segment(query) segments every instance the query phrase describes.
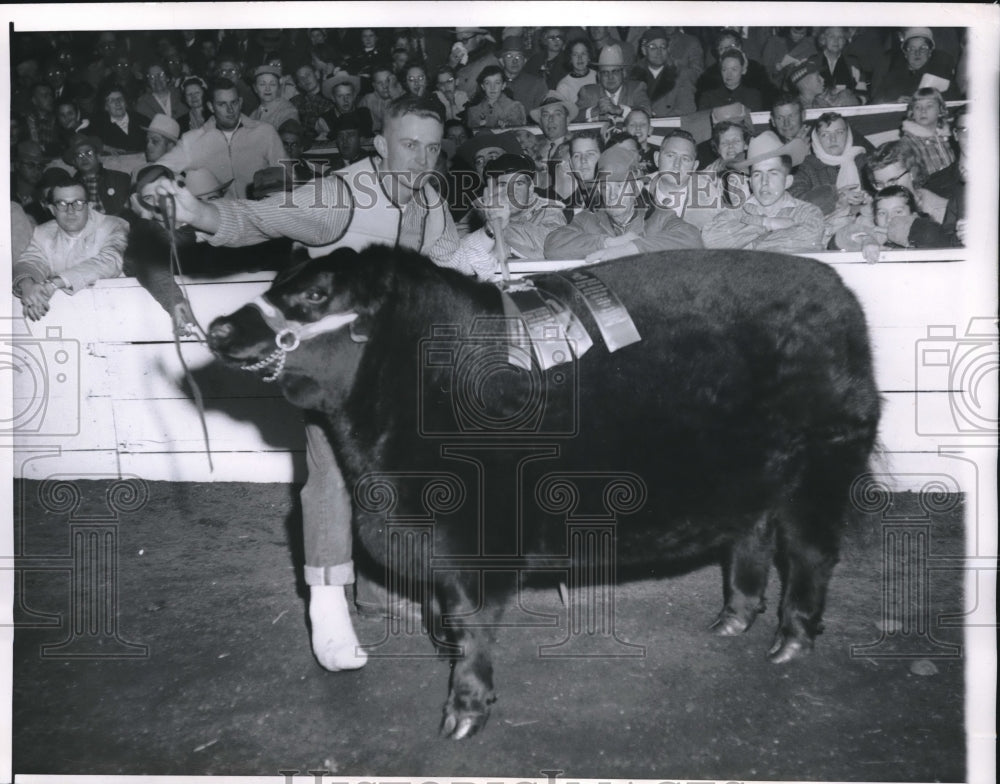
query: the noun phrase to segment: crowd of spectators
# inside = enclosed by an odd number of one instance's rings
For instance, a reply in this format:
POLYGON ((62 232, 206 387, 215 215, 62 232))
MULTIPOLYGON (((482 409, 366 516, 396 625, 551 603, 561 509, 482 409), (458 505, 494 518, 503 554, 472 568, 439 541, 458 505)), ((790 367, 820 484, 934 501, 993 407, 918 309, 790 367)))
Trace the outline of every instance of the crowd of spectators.
POLYGON ((444 127, 438 160, 424 162, 463 236, 483 225, 484 204, 505 204, 504 245, 513 256, 598 260, 648 250, 682 247, 745 247, 801 252, 833 248, 861 250, 875 260, 880 247, 940 247, 960 244, 964 229, 965 115, 946 104, 964 97, 966 81, 964 31, 950 28, 661 28, 604 27, 237 30, 14 34, 12 38, 11 196, 15 217, 15 290, 30 318, 41 317, 56 287, 71 293, 99 277, 133 271, 121 239, 152 213, 135 202, 136 176, 152 163, 185 182, 209 178, 214 199, 259 199, 321 179, 378 153, 388 111, 404 95, 435 106, 444 127), (865 104, 905 103, 898 138, 874 148, 837 109, 865 104), (770 112, 771 129, 755 134, 750 112, 770 112), (681 128, 653 128, 657 118, 679 117, 681 128), (805 122, 806 109, 826 110, 816 121, 805 122), (129 165, 108 166, 109 155, 129 165))

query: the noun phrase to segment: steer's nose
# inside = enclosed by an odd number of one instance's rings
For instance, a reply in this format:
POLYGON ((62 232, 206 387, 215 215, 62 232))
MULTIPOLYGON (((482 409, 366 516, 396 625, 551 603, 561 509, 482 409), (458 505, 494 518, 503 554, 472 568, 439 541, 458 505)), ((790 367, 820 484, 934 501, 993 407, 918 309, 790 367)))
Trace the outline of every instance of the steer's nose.
POLYGON ((232 339, 235 329, 232 323, 224 319, 216 319, 210 326, 208 332, 208 343, 210 348, 214 351, 222 351, 229 345, 232 339))

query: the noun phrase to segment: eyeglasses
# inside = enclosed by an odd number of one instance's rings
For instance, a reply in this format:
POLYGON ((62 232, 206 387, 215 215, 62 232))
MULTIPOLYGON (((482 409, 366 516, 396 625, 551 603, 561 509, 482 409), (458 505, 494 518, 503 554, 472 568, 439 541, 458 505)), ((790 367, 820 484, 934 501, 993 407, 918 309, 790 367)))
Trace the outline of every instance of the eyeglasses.
POLYGON ((881 190, 885 188, 896 184, 910 172, 904 171, 896 176, 886 180, 875 179, 874 184, 877 190, 881 190))
POLYGON ((660 44, 646 43, 646 49, 650 51, 656 51, 658 52, 667 51, 668 48, 666 44, 660 44))
POLYGON ((454 83, 455 79, 452 77, 448 77, 444 78, 439 78, 437 82, 438 85, 442 85, 454 83))
POLYGON ((60 200, 54 202, 54 205, 57 211, 62 212, 66 212, 71 211, 76 212, 80 211, 88 205, 85 199, 77 199, 72 201, 60 200))
POLYGON ((905 53, 915 55, 924 55, 931 51, 929 47, 925 46, 919 47, 909 47, 903 50, 905 53))
POLYGON ((426 81, 426 77, 421 75, 422 76, 408 76, 406 79, 407 82, 421 83, 426 81))
POLYGON ((83 158, 92 158, 96 157, 96 151, 90 148, 84 148, 76 151, 74 157, 78 159, 83 158))
POLYGON ((544 36, 544 40, 563 40, 564 36, 561 34, 552 34, 544 36))

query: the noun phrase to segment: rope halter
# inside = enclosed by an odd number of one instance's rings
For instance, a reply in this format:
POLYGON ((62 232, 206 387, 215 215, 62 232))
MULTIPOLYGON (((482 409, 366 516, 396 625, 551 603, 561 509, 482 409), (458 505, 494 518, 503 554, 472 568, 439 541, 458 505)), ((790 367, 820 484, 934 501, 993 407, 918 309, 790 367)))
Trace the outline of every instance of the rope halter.
POLYGON ((252 372, 273 367, 269 375, 265 375, 262 380, 267 383, 276 381, 283 372, 288 353, 297 349, 302 342, 323 334, 336 331, 353 322, 359 316, 354 311, 327 315, 317 321, 305 323, 287 320, 282 312, 262 295, 257 297, 248 304, 258 309, 267 325, 274 331, 276 348, 269 355, 257 362, 249 365, 244 365, 241 369, 252 372))

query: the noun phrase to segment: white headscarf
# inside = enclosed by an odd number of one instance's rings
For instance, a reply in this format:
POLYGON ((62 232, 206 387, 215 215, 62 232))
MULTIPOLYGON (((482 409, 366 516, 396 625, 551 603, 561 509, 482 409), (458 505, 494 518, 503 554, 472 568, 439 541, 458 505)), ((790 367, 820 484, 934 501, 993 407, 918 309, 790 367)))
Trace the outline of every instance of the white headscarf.
POLYGON ((839 167, 836 185, 838 189, 860 187, 860 176, 855 160, 856 156, 865 152, 864 148, 853 145, 853 135, 851 127, 845 121, 847 136, 846 144, 844 152, 838 156, 831 155, 823 149, 819 136, 818 128, 813 130, 811 138, 813 153, 821 162, 827 165, 839 167))

